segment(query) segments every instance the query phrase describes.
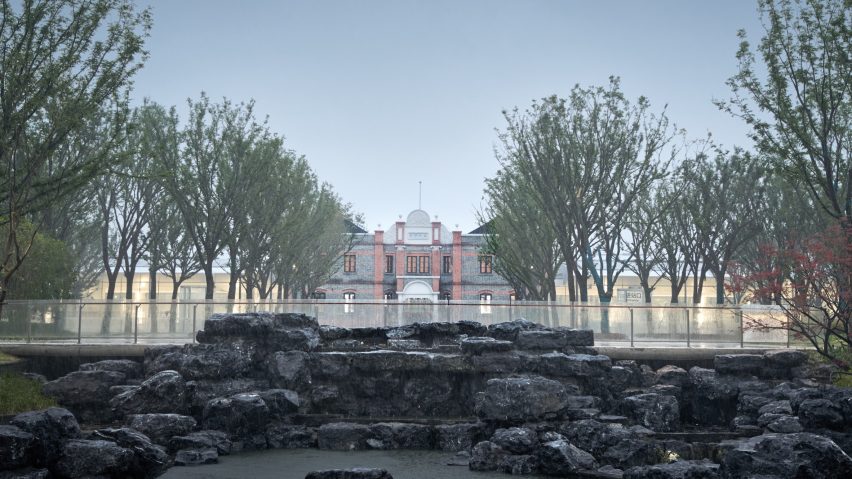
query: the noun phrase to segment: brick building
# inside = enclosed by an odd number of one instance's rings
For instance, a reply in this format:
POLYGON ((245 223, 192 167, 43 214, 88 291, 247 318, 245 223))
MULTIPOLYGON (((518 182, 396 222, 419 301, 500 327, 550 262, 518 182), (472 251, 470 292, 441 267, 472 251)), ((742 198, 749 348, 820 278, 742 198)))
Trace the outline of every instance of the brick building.
POLYGON ((327 299, 360 300, 383 299, 402 302, 434 302, 442 300, 461 300, 487 302, 496 301, 508 301, 512 292, 511 285, 493 270, 493 256, 480 254, 485 240, 479 229, 467 234, 457 231, 451 231, 436 219, 432 221, 425 211, 419 209, 411 212, 405 221, 399 220, 386 231, 377 230, 372 233, 362 230, 352 232, 358 237, 352 250, 342 258, 341 266, 328 283, 317 290, 318 295, 327 299))

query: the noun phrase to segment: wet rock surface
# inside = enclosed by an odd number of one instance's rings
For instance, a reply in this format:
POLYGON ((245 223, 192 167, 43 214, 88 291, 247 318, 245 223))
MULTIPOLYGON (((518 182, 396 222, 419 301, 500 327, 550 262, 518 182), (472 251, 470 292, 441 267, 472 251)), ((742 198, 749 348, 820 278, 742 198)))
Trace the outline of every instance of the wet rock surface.
MULTIPOLYGON (((414 449, 460 452, 456 459, 473 469, 518 474, 602 477, 757 477, 765 473, 777 477, 845 477, 852 448, 852 391, 816 383, 802 375, 812 369, 801 351, 773 351, 763 354, 718 356, 713 369, 666 366, 659 369, 595 354, 591 332, 547 327, 521 319, 489 326, 465 322, 346 329, 320 326, 311 317, 295 314, 252 313, 212 316, 198 337, 201 344, 148 348, 143 364, 126 361, 99 361, 44 386, 69 410, 57 408, 20 415, 0 427, 0 477, 36 477, 155 477, 171 465, 204 465, 228 453, 269 448, 316 448, 340 451, 414 449), (86 427, 82 433, 73 412, 78 412, 86 427)), ((353 474, 349 471, 322 471, 329 474, 353 474)))
POLYGON ((344 470, 329 470, 313 471, 306 475, 304 479, 393 479, 393 476, 387 471, 383 469, 369 468, 355 468, 344 470))

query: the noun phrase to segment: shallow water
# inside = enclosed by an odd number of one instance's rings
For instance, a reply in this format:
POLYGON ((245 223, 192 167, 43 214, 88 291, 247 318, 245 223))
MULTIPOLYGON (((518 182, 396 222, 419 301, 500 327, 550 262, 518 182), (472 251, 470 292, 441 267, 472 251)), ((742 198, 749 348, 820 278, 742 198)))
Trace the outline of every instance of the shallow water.
MULTIPOLYGON (((161 478, 169 479, 304 479, 308 472, 324 469, 343 469, 357 467, 373 467, 387 469, 395 479, 505 479, 513 476, 500 473, 471 471, 465 466, 451 466, 445 465, 455 454, 429 450, 355 451, 349 452, 312 449, 279 449, 220 456, 218 464, 193 467, 173 467, 161 478)), ((524 476, 528 478, 542 478, 545 476, 524 476)))

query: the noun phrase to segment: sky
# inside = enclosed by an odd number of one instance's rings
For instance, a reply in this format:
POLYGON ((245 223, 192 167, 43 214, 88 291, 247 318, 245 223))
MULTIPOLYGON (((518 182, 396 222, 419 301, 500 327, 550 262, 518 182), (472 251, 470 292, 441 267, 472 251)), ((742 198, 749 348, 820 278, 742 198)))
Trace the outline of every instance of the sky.
POLYGON ((255 113, 268 119, 270 129, 285 138, 286 147, 304 156, 318 176, 364 216, 367 230, 384 229, 419 205, 418 182, 422 182, 422 208, 453 230, 469 231, 477 227, 477 211, 482 211, 484 179, 497 173, 497 131, 506 128, 502 110, 526 109, 533 100, 552 95, 567 96, 573 86, 606 86, 611 75, 620 76, 622 89, 630 100, 646 95, 656 113, 665 108, 671 120, 693 140, 710 134, 724 146, 749 146, 746 124, 715 107, 711 101, 731 96, 725 81, 736 72, 737 31, 745 28, 751 41, 758 42, 763 30, 752 0, 587 0, 537 1, 474 0, 302 1, 137 0, 139 7, 150 6, 154 25, 145 46, 151 56, 135 79, 133 101, 139 105, 145 97, 167 106, 176 105, 185 118, 187 98, 197 99, 203 90, 214 100, 255 101, 255 113))

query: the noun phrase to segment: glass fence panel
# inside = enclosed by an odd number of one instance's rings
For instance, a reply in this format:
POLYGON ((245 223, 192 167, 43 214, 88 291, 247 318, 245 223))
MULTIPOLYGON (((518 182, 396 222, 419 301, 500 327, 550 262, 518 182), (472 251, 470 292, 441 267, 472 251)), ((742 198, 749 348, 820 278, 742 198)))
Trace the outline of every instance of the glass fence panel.
MULTIPOLYGON (((243 301, 76 302, 16 301, 5 303, 0 310, 0 341, 48 341, 178 343, 192 342, 197 331, 204 329, 204 320, 214 314, 255 312, 298 313, 316 317, 320 324, 349 328, 395 327, 417 323, 473 321, 486 325, 522 319, 553 328, 558 327, 593 330, 597 344, 630 345, 650 345, 680 347, 690 345, 763 345, 786 346, 789 342, 784 314, 777 308, 758 306, 735 308, 627 305, 560 304, 547 302, 486 303, 459 301, 431 303, 401 303, 394 301, 354 301, 304 300, 298 301, 247 300, 243 301)), ((792 345, 799 345, 794 336, 792 345)))

